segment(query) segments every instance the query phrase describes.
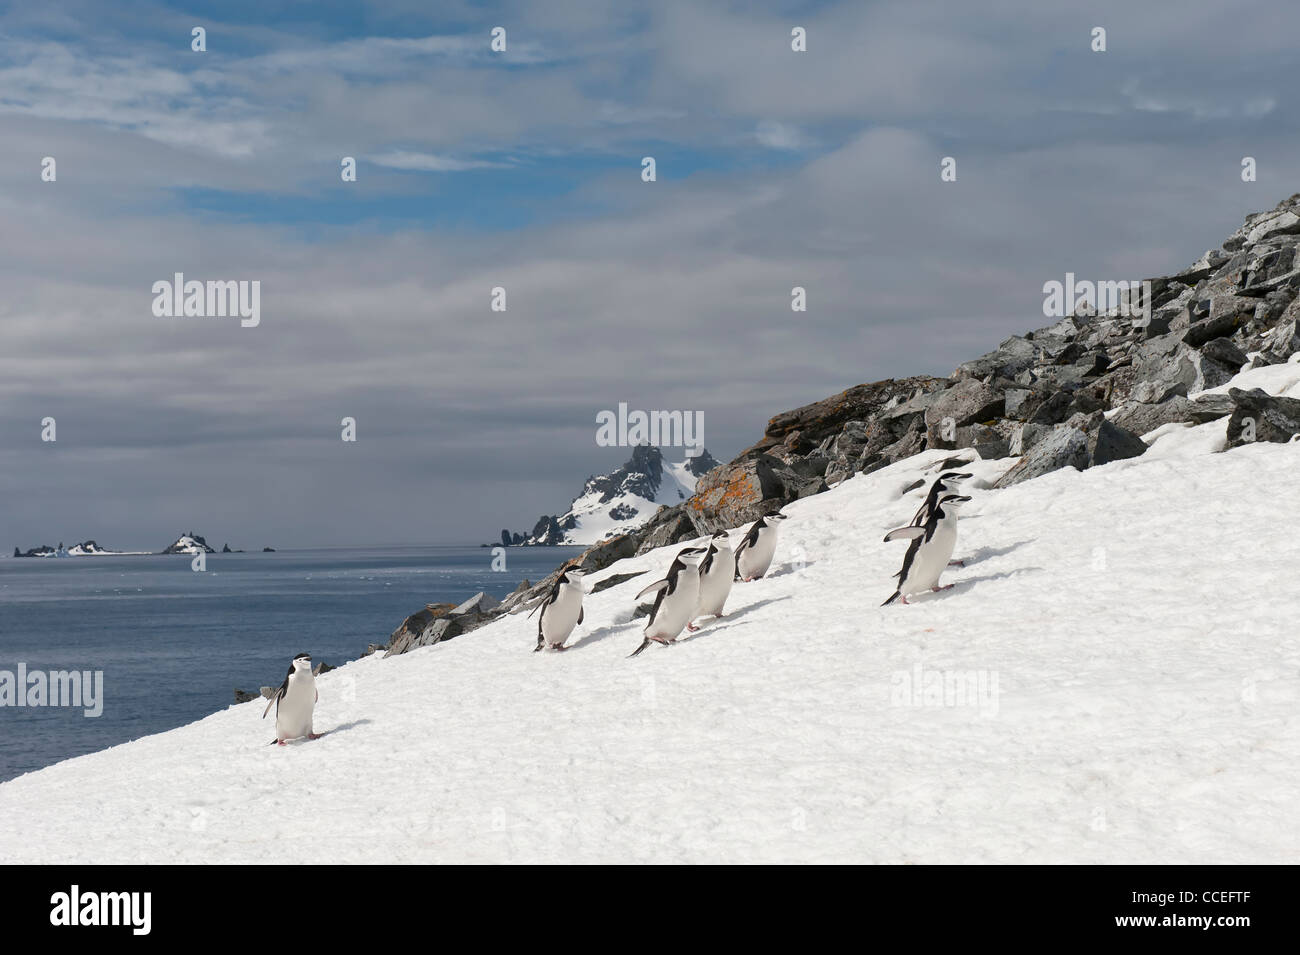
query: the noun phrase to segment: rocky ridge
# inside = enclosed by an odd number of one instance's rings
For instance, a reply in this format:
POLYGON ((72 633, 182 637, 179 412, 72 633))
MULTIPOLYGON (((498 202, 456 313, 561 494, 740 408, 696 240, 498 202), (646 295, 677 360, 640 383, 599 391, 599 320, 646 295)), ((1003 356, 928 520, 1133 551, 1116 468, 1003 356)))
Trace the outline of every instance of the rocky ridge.
POLYGON ((994 486, 1004 487, 1066 467, 1084 468, 1142 454, 1147 449, 1139 436, 1168 423, 1196 424, 1227 417, 1229 449, 1250 440, 1289 441, 1300 431, 1300 400, 1271 396, 1257 389, 1196 397, 1197 392, 1221 386, 1242 370, 1290 361, 1300 349, 1300 193, 1267 212, 1253 214, 1223 243, 1177 274, 1150 279, 1150 300, 1139 315, 1124 306, 1100 313, 1086 307, 1049 325, 1006 339, 993 351, 958 366, 948 378, 921 376, 857 385, 831 397, 772 417, 759 441, 700 478, 690 499, 662 509, 634 531, 597 543, 532 587, 526 582, 498 604, 469 613, 414 615, 392 636, 388 656, 464 633, 500 615, 529 608, 550 589, 561 570, 572 565, 593 573, 620 559, 752 521, 798 499, 821 492, 859 473, 869 473, 925 449, 948 449, 969 458, 1020 458, 994 486))

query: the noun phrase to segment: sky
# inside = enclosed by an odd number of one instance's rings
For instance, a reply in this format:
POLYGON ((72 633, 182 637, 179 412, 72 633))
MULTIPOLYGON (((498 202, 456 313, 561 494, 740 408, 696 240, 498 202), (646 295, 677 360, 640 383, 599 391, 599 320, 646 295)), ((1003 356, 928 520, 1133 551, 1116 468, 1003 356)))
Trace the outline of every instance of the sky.
POLYGON ((587 476, 617 467, 630 451, 596 443, 596 414, 618 408, 702 412, 704 445, 722 461, 758 440, 770 416, 870 380, 950 371, 1011 335, 1042 326, 1045 281, 1138 279, 1179 271, 1257 212, 1300 190, 1294 37, 1300 33, 1300 6, 1283 0, 1096 2, 1085 10, 1039 0, 851 2, 342 3, 51 2, 0 6, 0 549, 93 539, 111 548, 159 550, 187 530, 236 548, 482 542, 564 510, 587 476), (259 281, 260 319, 155 316, 153 285, 180 272, 189 280, 259 281), (807 311, 791 311, 793 287, 806 289, 807 311), (342 157, 356 159, 356 182, 342 181, 342 157), (942 158, 956 159, 956 181, 941 181, 942 158), (1242 182, 1241 161, 1256 159, 1257 181, 1242 182), (490 49, 493 28, 505 28, 505 52, 490 49), (643 157, 655 158, 656 181, 642 181, 643 157), (341 440, 343 418, 356 420, 355 442, 341 440), (791 50, 793 28, 806 31, 806 51, 791 50), (496 287, 506 289, 506 311, 490 308, 496 287), (192 50, 193 28, 205 29, 206 51, 192 50), (54 418, 56 441, 42 441, 43 419, 54 418), (1106 51, 1092 50, 1096 26, 1106 29, 1106 51), (54 182, 41 179, 46 156, 56 161, 54 182))

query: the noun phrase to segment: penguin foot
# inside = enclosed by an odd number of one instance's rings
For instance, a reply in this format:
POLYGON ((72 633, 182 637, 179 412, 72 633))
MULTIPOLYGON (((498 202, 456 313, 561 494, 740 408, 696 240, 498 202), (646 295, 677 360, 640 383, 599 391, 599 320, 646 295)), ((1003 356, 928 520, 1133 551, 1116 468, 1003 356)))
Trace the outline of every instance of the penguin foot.
POLYGON ((286 745, 286 741, 284 740, 277 740, 276 743, 280 746, 284 746, 286 745))
POLYGON ((906 596, 900 596, 900 602, 903 604, 910 605, 910 601, 908 600, 906 596))
POLYGON ((949 562, 948 566, 954 566, 965 567, 965 560, 953 560, 949 562))
POLYGON ((940 586, 936 586, 931 590, 934 592, 938 592, 950 589, 955 585, 950 583, 946 585, 940 586))
POLYGON ((561 652, 565 651, 569 649, 569 647, 564 645, 555 645, 550 648, 557 652, 561 652))
POLYGON ((687 625, 687 630, 694 632, 698 631, 701 628, 692 623, 687 625))
POLYGON ((320 738, 323 734, 309 733, 307 738, 310 740, 316 740, 320 738))

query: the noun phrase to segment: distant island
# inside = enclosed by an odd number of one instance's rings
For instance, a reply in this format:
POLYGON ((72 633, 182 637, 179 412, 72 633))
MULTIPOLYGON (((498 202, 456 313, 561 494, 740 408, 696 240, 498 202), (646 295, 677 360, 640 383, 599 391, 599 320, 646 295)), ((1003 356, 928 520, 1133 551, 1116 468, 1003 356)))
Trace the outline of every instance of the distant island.
MULTIPOLYGON (((92 539, 66 547, 61 540, 57 546, 43 545, 26 550, 15 547, 12 557, 17 558, 52 558, 98 556, 195 555, 216 553, 203 536, 188 532, 181 535, 171 544, 160 552, 138 551, 118 551, 105 548, 92 539)), ((232 549, 227 542, 222 549, 222 554, 241 553, 246 551, 232 549)), ((262 553, 274 553, 275 549, 268 546, 262 549, 262 553)))

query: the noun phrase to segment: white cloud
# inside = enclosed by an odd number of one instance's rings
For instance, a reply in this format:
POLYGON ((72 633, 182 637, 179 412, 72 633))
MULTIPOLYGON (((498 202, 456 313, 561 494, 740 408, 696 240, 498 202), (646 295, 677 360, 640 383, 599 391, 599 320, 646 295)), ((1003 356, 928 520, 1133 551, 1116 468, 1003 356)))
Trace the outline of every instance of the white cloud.
POLYGON ((508 167, 509 163, 474 159, 466 160, 440 155, 398 150, 371 157, 370 161, 378 165, 399 170, 435 172, 452 172, 479 169, 508 167))

